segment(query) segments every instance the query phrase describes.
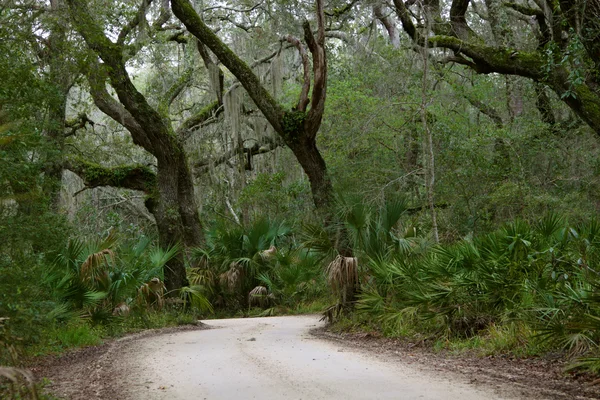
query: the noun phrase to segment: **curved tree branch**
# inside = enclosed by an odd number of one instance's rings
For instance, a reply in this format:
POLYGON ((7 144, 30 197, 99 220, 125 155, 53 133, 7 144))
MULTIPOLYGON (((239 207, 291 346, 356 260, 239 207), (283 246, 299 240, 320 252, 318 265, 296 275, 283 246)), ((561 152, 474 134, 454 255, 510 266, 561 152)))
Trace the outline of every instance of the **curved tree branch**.
MULTIPOLYGON (((567 34, 563 21, 565 17, 575 32, 583 25, 587 28, 580 36, 589 57, 587 61, 596 63, 596 70, 600 71, 600 19, 600 0, 554 1, 535 1, 544 11, 543 15, 535 9, 516 6, 510 2, 505 5, 521 12, 534 14, 540 26, 541 34, 540 43, 536 51, 518 50, 507 46, 501 47, 490 46, 472 32, 466 22, 465 14, 471 0, 453 0, 451 4, 450 19, 451 30, 445 33, 444 24, 434 24, 432 31, 438 35, 427 37, 419 31, 408 8, 410 5, 401 0, 394 0, 396 11, 404 29, 417 45, 426 48, 441 48, 453 50, 454 56, 445 59, 463 64, 482 74, 494 73, 523 76, 547 85, 584 121, 600 135, 600 84, 597 78, 600 74, 588 72, 583 82, 571 79, 573 66, 563 58, 567 53, 565 49, 569 40, 574 40, 574 35, 567 34), (545 51, 545 45, 551 41, 556 44, 555 50, 548 55, 545 51), (584 8, 590 12, 585 14, 579 14, 584 8), (574 13, 581 17, 574 18, 574 13)), ((422 3, 414 2, 421 7, 427 7, 422 3)))
POLYGON ((194 70, 192 66, 184 71, 182 75, 176 80, 163 96, 163 98, 158 107, 159 112, 162 113, 165 118, 168 117, 170 107, 175 100, 181 93, 189 84, 192 78, 194 70))
POLYGON ((95 105, 104 113, 120 124, 130 132, 131 132, 134 143, 148 149, 153 145, 144 130, 131 114, 116 100, 109 94, 106 88, 106 78, 103 73, 103 66, 98 63, 93 63, 94 68, 89 68, 87 76, 90 87, 90 93, 95 105))
POLYGON ((297 110, 305 112, 310 101, 308 97, 310 89, 311 84, 310 69, 310 63, 305 49, 300 40, 290 35, 286 36, 286 40, 297 48, 299 53, 301 57, 303 68, 303 83, 302 88, 296 108, 297 110))
MULTIPOLYGON (((281 147, 285 144, 280 140, 275 140, 271 138, 266 138, 259 142, 255 143, 252 147, 244 147, 243 151, 247 159, 251 158, 253 156, 270 152, 279 147, 281 147)), ((232 158, 238 155, 239 151, 239 148, 234 148, 212 159, 200 160, 194 164, 195 171, 198 173, 204 173, 208 171, 210 166, 217 166, 227 162, 232 158)))
POLYGON ((117 45, 123 45, 127 37, 135 28, 139 26, 142 21, 146 18, 147 7, 152 3, 152 0, 142 0, 140 7, 135 15, 129 23, 124 26, 120 32, 117 39, 117 45))
POLYGON ((197 113, 191 116, 187 119, 181 123, 181 125, 177 128, 176 132, 179 137, 186 134, 187 132, 204 123, 210 119, 219 115, 223 112, 223 108, 217 100, 203 108, 197 113))
POLYGON ((90 125, 92 128, 95 124, 94 121, 90 119, 85 112, 78 114, 76 119, 65 121, 65 126, 66 130, 63 135, 66 137, 74 136, 77 132, 79 130, 86 128, 87 125, 90 125))
POLYGON ((385 14, 383 10, 383 2, 380 1, 373 6, 373 12, 375 16, 381 23, 384 27, 388 33, 389 38, 390 42, 395 49, 398 49, 400 45, 400 40, 398 31, 396 26, 394 22, 390 16, 385 14))
POLYGON ((317 6, 317 35, 316 40, 314 37, 307 21, 303 24, 305 39, 313 57, 313 70, 314 84, 312 92, 311 107, 306 117, 305 124, 305 130, 310 140, 314 140, 321 124, 325 106, 327 78, 327 62, 325 52, 325 20, 323 0, 316 0, 317 6))
POLYGON ((172 8, 175 15, 182 21, 189 31, 213 52, 219 59, 238 79, 253 100, 277 132, 283 132, 283 126, 282 121, 284 113, 282 108, 262 85, 259 79, 247 64, 236 55, 202 20, 198 15, 188 0, 171 0, 172 8))
POLYGON ((141 165, 106 167, 79 159, 65 161, 63 167, 78 175, 83 180, 86 187, 91 188, 107 186, 141 191, 150 195, 154 194, 157 188, 157 182, 156 175, 150 168, 141 165))

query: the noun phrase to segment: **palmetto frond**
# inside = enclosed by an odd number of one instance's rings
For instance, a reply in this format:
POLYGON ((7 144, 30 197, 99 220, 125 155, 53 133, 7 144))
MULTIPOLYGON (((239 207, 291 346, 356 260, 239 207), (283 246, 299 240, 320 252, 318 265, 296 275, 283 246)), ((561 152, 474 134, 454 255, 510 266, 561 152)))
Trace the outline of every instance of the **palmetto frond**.
POLYGON ((177 243, 166 249, 163 249, 159 247, 156 247, 151 250, 148 255, 152 268, 156 270, 162 270, 163 267, 180 252, 182 248, 181 244, 177 243))
POLYGON ((327 267, 326 271, 328 282, 333 289, 337 291, 342 291, 347 288, 357 285, 359 283, 358 262, 356 257, 344 257, 338 255, 327 267))
POLYGON ((110 249, 105 249, 89 255, 81 265, 80 270, 80 277, 82 281, 87 282, 94 282, 92 281, 100 282, 107 279, 108 275, 108 266, 115 261, 115 253, 110 249))
POLYGON ((211 313, 213 312, 213 308, 210 302, 206 296, 204 287, 200 285, 193 285, 180 288, 180 298, 184 301, 184 308, 188 300, 191 306, 203 312, 211 313))

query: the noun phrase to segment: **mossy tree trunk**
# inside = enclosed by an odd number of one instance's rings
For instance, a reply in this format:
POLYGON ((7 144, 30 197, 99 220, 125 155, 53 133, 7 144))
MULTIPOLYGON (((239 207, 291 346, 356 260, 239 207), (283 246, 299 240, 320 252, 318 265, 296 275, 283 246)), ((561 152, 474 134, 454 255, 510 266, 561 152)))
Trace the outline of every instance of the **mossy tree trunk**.
POLYGON ((305 40, 313 57, 313 69, 312 78, 314 82, 312 95, 309 100, 309 91, 311 83, 311 75, 308 57, 300 40, 289 36, 288 41, 297 47, 303 59, 304 71, 304 84, 297 106, 292 110, 286 111, 270 94, 250 67, 233 52, 202 20, 188 0, 172 0, 173 13, 184 23, 190 33, 211 50, 222 63, 235 75, 259 109, 295 155, 310 180, 315 206, 319 209, 330 207, 333 196, 331 182, 328 177, 326 165, 316 145, 316 136, 322 120, 326 95, 326 81, 327 67, 324 46, 324 15, 322 1, 317 1, 317 10, 318 32, 315 39, 308 22, 304 23, 305 40), (306 110, 310 102, 310 110, 306 110))
MULTIPOLYGON (((298 102, 292 110, 285 110, 261 83, 258 77, 247 64, 236 55, 203 21, 188 0, 171 0, 171 6, 175 15, 198 40, 211 50, 219 60, 240 82, 248 94, 283 141, 293 152, 309 180, 313 199, 317 211, 328 225, 333 226, 334 219, 333 204, 334 199, 332 183, 327 171, 327 166, 317 146, 316 140, 323 116, 327 91, 327 58, 325 52, 325 14, 322 0, 316 0, 317 34, 314 35, 308 22, 303 22, 304 42, 290 35, 285 39, 297 49, 301 56, 304 73, 304 80, 298 102), (312 56, 312 72, 308 54, 305 45, 312 56)), ((347 257, 353 253, 347 239, 347 233, 343 230, 338 233, 337 247, 339 252, 347 257)))
MULTIPOLYGON (((296 48, 301 56, 304 73, 304 81, 297 105, 291 110, 285 110, 261 83, 259 78, 246 63, 242 60, 207 26, 188 0, 171 0, 172 10, 179 20, 183 22, 189 32, 210 49, 223 65, 238 79, 258 108, 294 154, 309 179, 314 203, 317 210, 328 224, 334 221, 333 204, 333 187, 327 171, 326 164, 316 144, 316 137, 322 121, 326 97, 327 79, 327 62, 325 50, 325 30, 323 0, 316 0, 317 34, 314 35, 308 22, 303 23, 304 43, 295 37, 289 36, 285 39, 296 48), (312 56, 312 73, 306 46, 312 56), (311 93, 311 79, 313 84, 311 93)), ((344 255, 352 254, 348 245, 337 248, 344 255)), ((338 243, 347 243, 347 239, 338 243)))
POLYGON ((68 135, 66 128, 66 117, 67 97, 78 73, 71 68, 72 63, 69 59, 68 52, 69 41, 67 40, 66 15, 66 5, 64 0, 51 0, 48 12, 51 19, 47 41, 43 42, 44 49, 39 51, 41 65, 49 72, 47 76, 52 88, 49 97, 45 133, 49 146, 45 159, 43 187, 44 194, 48 199, 52 208, 57 208, 62 175, 62 168, 65 140, 68 135))
POLYGON ((432 25, 433 36, 422 35, 416 27, 421 23, 413 17, 420 14, 410 11, 409 7, 422 7, 422 2, 413 2, 409 5, 402 0, 394 0, 396 13, 404 29, 418 46, 433 48, 445 48, 453 51, 455 55, 445 58, 443 62, 453 62, 465 65, 482 74, 494 73, 523 76, 544 84, 550 88, 586 123, 600 135, 600 44, 600 0, 552 1, 547 0, 539 2, 545 4, 545 11, 535 6, 530 7, 516 2, 505 2, 503 6, 534 20, 538 24, 540 45, 537 50, 530 51, 502 46, 489 45, 469 27, 465 16, 469 6, 470 0, 453 0, 448 19, 444 19, 438 9, 433 18, 437 22, 432 25), (575 56, 571 50, 579 41, 584 48, 575 56), (573 62, 573 56, 582 57, 583 63, 573 62), (592 66, 584 71, 577 71, 586 65, 592 66), (576 79, 572 76, 582 76, 582 79, 576 79))
MULTIPOLYGON (((156 191, 152 193, 154 201, 152 206, 158 229, 160 247, 167 248, 179 243, 188 246, 199 246, 203 241, 203 233, 198 214, 193 188, 193 182, 182 140, 176 134, 167 118, 149 104, 143 94, 135 88, 125 68, 124 41, 127 35, 145 16, 137 14, 132 21, 123 28, 116 43, 107 38, 101 26, 95 19, 85 0, 67 0, 74 25, 87 44, 101 59, 102 63, 93 61, 87 72, 90 83, 90 92, 98 108, 128 129, 132 136, 134 142, 157 158, 156 191), (118 101, 108 94, 106 87, 107 78, 118 97, 118 101)), ((180 252, 178 256, 171 260, 164 269, 166 287, 171 293, 188 284, 186 276, 183 254, 180 252)))

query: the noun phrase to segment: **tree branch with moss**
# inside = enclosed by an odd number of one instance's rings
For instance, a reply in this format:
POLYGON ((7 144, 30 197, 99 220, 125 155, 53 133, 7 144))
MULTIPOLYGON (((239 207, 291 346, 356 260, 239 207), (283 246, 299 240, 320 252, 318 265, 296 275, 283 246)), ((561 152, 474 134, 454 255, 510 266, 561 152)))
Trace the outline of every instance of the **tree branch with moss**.
MULTIPOLYGON (((327 172, 326 164, 316 145, 316 135, 321 124, 326 97, 327 67, 325 49, 325 16, 322 0, 316 0, 316 9, 317 31, 315 36, 306 20, 303 25, 304 39, 313 57, 313 87, 310 108, 307 112, 294 109, 286 111, 261 83, 260 79, 249 66, 222 41, 213 30, 209 28, 195 10, 189 0, 171 0, 173 13, 186 27, 190 33, 206 46, 237 79, 274 129, 293 152, 309 179, 315 205, 320 210, 330 209, 333 198, 333 188, 327 172)), ((305 102, 301 93, 299 105, 305 102)))
POLYGON ((65 161, 64 168, 76 174, 83 180, 86 187, 91 188, 106 186, 141 191, 149 195, 153 195, 157 189, 157 184, 156 173, 148 167, 141 165, 133 165, 110 167, 103 166, 80 159, 73 159, 65 161))
MULTIPOLYGON (((584 33, 573 35, 577 30, 578 21, 567 17, 573 14, 573 8, 579 6, 580 12, 583 1, 566 1, 554 2, 550 10, 552 14, 552 26, 548 27, 548 21, 543 11, 532 8, 523 8, 512 2, 505 3, 506 6, 526 14, 534 14, 540 28, 540 44, 535 51, 506 47, 491 46, 472 30, 467 21, 466 14, 470 5, 470 0, 453 0, 451 4, 449 20, 433 24, 430 32, 422 33, 414 19, 417 13, 410 12, 409 7, 421 7, 421 11, 425 13, 426 2, 405 3, 401 0, 393 0, 396 12, 405 31, 412 39, 417 46, 433 49, 439 48, 452 50, 455 55, 445 58, 446 62, 458 62, 482 74, 495 73, 522 76, 547 85, 584 121, 600 135, 600 94, 598 81, 600 74, 589 71, 585 73, 574 71, 587 63, 570 63, 567 41, 576 46, 578 40, 581 40, 587 52, 589 63, 600 66, 600 24, 595 20, 588 18, 581 21, 586 28, 584 33), (569 26, 560 23, 566 15, 569 26), (574 74, 579 76, 584 75, 582 79, 573 78, 574 74), (447 23, 453 28, 446 32, 447 23)), ((586 3, 592 13, 596 10, 600 11, 600 0, 592 0, 586 3)))
MULTIPOLYGON (((246 169, 251 169, 251 158, 256 155, 268 153, 284 145, 281 140, 275 140, 271 138, 263 138, 262 140, 255 143, 252 146, 243 148, 243 152, 247 161, 246 162, 246 169)), ((201 160, 193 164, 197 173, 204 173, 208 171, 210 166, 214 167, 225 163, 239 154, 239 148, 234 148, 222 154, 210 159, 201 160)))

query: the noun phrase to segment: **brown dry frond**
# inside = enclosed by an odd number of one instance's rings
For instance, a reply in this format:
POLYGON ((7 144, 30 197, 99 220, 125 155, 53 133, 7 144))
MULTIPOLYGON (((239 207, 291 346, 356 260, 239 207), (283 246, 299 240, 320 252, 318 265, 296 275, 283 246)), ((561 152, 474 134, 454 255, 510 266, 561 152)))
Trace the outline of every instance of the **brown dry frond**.
POLYGON ((130 308, 126 303, 122 302, 117 305, 113 310, 112 315, 115 316, 128 316, 130 312, 130 308))
POLYGON ((242 266, 236 262, 232 262, 228 271, 220 275, 220 285, 227 290, 232 293, 238 291, 241 287, 243 275, 242 266))
POLYGON ((272 245, 269 249, 265 250, 264 250, 259 253, 261 258, 265 261, 266 261, 274 257, 277 252, 277 248, 276 247, 272 245))
POLYGON ((0 366, 0 384, 3 380, 8 381, 8 387, 12 398, 38 400, 38 395, 35 386, 33 376, 31 372, 27 370, 18 368, 0 366))
POLYGON ((204 268, 192 268, 189 272, 188 277, 190 281, 193 285, 201 285, 207 287, 213 287, 215 284, 215 276, 214 272, 208 269, 204 268))
POLYGON ((227 272, 226 272, 219 274, 219 286, 224 289, 228 288, 227 287, 227 280, 228 282, 227 276, 227 272))
POLYGON ((145 283, 138 289, 138 293, 137 300, 138 304, 149 307, 154 306, 159 309, 162 309, 164 302, 164 296, 166 289, 165 285, 160 279, 156 277, 145 283))
POLYGON ((108 265, 109 261, 114 261, 115 255, 113 251, 109 249, 105 249, 96 253, 90 254, 84 262, 81 267, 80 272, 80 276, 83 281, 95 281, 101 279, 102 276, 106 274, 107 271, 103 268, 108 265))
POLYGON ((348 287, 356 285, 359 283, 358 268, 358 262, 356 257, 345 257, 338 255, 328 266, 326 270, 329 285, 336 291, 340 291, 344 290, 348 287))
POLYGON ((345 257, 338 255, 327 267, 326 271, 328 282, 332 289, 340 295, 342 304, 344 305, 355 300, 356 291, 359 285, 358 261, 356 257, 345 257))
POLYGON ((249 305, 250 307, 255 306, 263 307, 268 304, 269 300, 269 296, 267 288, 263 286, 257 286, 249 292, 248 299, 249 305))

